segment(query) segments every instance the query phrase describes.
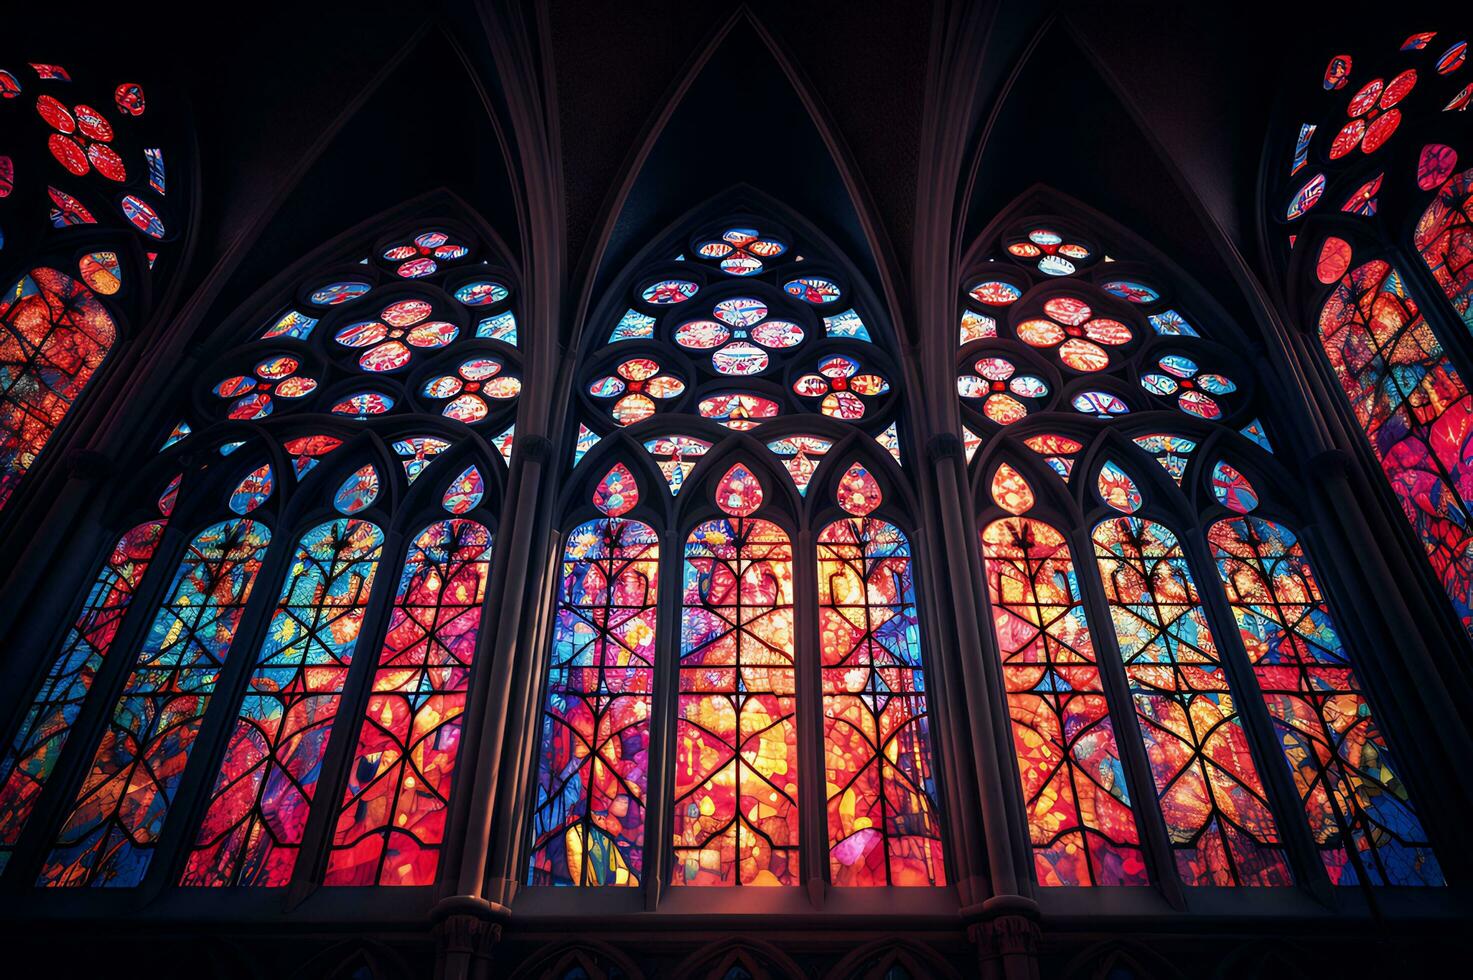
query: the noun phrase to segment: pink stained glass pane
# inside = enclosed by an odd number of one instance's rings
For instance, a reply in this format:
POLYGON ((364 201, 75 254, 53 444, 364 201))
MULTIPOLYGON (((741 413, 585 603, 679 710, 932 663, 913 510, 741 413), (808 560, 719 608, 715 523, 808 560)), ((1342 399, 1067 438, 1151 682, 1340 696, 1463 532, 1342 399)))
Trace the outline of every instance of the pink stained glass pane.
POLYGON ((819 619, 830 874, 835 886, 938 885, 946 883, 932 760, 924 673, 908 540, 896 526, 873 518, 857 517, 831 523, 818 539, 819 619))
POLYGON ((1177 872, 1182 881, 1189 886, 1272 886, 1292 883, 1283 844, 1235 704, 1237 692, 1231 689, 1184 554, 1174 534, 1162 525, 1136 517, 1119 517, 1099 522, 1093 533, 1095 553, 1177 872))
POLYGON ((342 518, 316 526, 302 535, 244 696, 192 850, 179 882, 185 886, 283 886, 290 881, 321 772, 321 764, 357 643, 383 542, 383 533, 371 522, 342 518))
POLYGON ((674 768, 673 884, 717 886, 797 884, 799 877, 798 766, 794 654, 792 549, 784 530, 767 521, 750 518, 711 520, 696 527, 686 543, 674 768))
POLYGON ((405 560, 336 823, 324 885, 430 885, 435 881, 461 739, 462 723, 492 556, 492 536, 486 528, 471 520, 449 519, 430 524, 416 537, 405 560))
POLYGON ((1377 259, 1352 269, 1333 289, 1320 309, 1319 342, 1358 422, 1382 468, 1388 483, 1466 631, 1473 633, 1473 507, 1473 399, 1407 291, 1399 272, 1377 259))
POLYGON ((1327 874, 1337 885, 1443 885, 1440 866, 1397 772, 1397 764, 1367 702, 1302 545, 1286 527, 1248 515, 1220 520, 1209 529, 1208 538, 1240 635, 1327 874))
POLYGON ((655 667, 659 558, 658 535, 644 523, 614 518, 590 521, 571 531, 564 553, 560 591, 547 670, 547 693, 543 710, 533 826, 534 843, 526 881, 533 885, 638 885, 643 875, 646 796, 655 667))
POLYGON ((1139 833, 1072 557, 1064 538, 1054 527, 1034 519, 1018 517, 993 521, 981 537, 1026 816, 1028 820, 1036 880, 1043 886, 1142 885, 1149 883, 1139 833))
POLYGON ((134 887, 143 881, 271 538, 267 527, 247 519, 232 519, 207 527, 194 538, 179 565, 165 601, 156 614, 65 823, 41 871, 38 885, 57 887, 95 886, 134 887))
POLYGON ((166 524, 161 520, 138 525, 123 535, 102 565, 39 688, 35 692, 0 766, 0 875, 3 871, 67 740, 95 678, 112 649, 120 625, 155 554, 166 524))

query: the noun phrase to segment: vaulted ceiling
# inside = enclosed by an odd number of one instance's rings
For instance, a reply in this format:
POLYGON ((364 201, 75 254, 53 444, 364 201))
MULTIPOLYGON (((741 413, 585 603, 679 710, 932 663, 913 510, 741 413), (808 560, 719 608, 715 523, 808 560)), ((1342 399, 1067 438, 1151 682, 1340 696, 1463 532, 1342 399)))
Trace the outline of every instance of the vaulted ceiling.
POLYGON ((200 231, 184 296, 204 285, 205 324, 217 322, 265 279, 335 234, 424 190, 447 187, 489 219, 518 255, 549 247, 574 311, 670 220, 732 185, 746 184, 789 204, 834 238, 895 302, 904 302, 923 255, 915 235, 945 233, 954 258, 1007 202, 1039 182, 1073 195, 1159 243, 1238 314, 1244 278, 1262 274, 1255 228, 1259 163, 1282 79, 1304 77, 1357 23, 1326 24, 1318 11, 1280 11, 1271 39, 1260 16, 1231 16, 1194 4, 813 0, 809 2, 445 2, 435 6, 322 3, 258 10, 225 26, 199 5, 149 19, 81 21, 61 5, 34 5, 22 36, 48 40, 32 57, 129 65, 148 59, 188 95, 196 122, 202 189, 200 231), (533 214, 557 214, 557 236, 537 232, 533 214), (551 202, 551 213, 528 208, 535 195, 551 202), (961 146, 954 159, 937 156, 937 145, 961 146))

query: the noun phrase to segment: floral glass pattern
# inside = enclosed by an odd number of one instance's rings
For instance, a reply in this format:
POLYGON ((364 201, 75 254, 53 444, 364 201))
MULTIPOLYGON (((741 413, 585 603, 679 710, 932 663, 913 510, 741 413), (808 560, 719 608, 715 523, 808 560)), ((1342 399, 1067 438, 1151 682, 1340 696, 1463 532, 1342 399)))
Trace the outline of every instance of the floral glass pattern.
POLYGON ((1001 356, 990 355, 980 358, 974 365, 975 374, 961 374, 957 382, 958 394, 965 399, 980 401, 982 414, 998 425, 1005 426, 1020 421, 1033 411, 1041 407, 1050 393, 1050 387, 1042 378, 1030 373, 1020 373, 1012 360, 1001 356))
POLYGON ((819 362, 816 373, 804 373, 793 384, 793 389, 801 398, 820 398, 819 410, 825 415, 848 421, 859 420, 867 411, 866 399, 880 396, 890 391, 890 383, 882 376, 872 372, 860 373, 861 363, 854 358, 842 355, 833 355, 819 362))
POLYGON ((613 400, 608 409, 615 421, 622 426, 632 425, 653 415, 658 408, 656 399, 665 400, 676 398, 685 391, 685 383, 673 375, 661 373, 662 369, 658 362, 649 358, 632 358, 618 364, 614 374, 597 379, 589 386, 589 394, 600 401, 613 400))
POLYGON ((1175 403, 1182 412, 1209 420, 1221 418, 1225 413, 1218 399, 1237 390, 1237 385, 1225 375, 1214 373, 1203 373, 1195 360, 1180 354, 1168 354, 1159 358, 1156 365, 1160 370, 1143 374, 1140 381, 1141 387, 1152 394, 1164 398, 1175 395, 1175 403))
POLYGON ((384 250, 382 257, 386 262, 394 263, 395 274, 402 278, 421 278, 436 273, 442 265, 465 258, 470 252, 468 245, 452 240, 450 235, 440 231, 425 231, 408 240, 394 243, 384 250))
POLYGON ((432 304, 422 299, 406 299, 390 303, 380 311, 378 319, 362 320, 340 327, 333 336, 337 344, 349 349, 364 349, 358 360, 359 367, 368 372, 386 372, 398 370, 409 365, 416 350, 432 350, 446 347, 459 336, 459 328, 444 320, 428 320, 433 310, 432 304))
POLYGON ((1128 344, 1133 338, 1131 329, 1119 320, 1097 316, 1087 303, 1073 296, 1059 295, 1044 302, 1042 315, 1022 321, 1015 327, 1018 338, 1033 347, 1052 350, 1065 366, 1077 372, 1085 373, 1103 370, 1111 364, 1107 348, 1128 344))
POLYGON ((469 424, 478 422, 492 414, 494 402, 506 402, 517 397, 521 391, 521 379, 511 374, 502 374, 505 364, 501 359, 489 356, 480 356, 465 360, 456 367, 454 373, 435 376, 421 386, 422 394, 431 399, 444 402, 440 412, 447 417, 469 424))
POLYGON ((1007 252, 1016 259, 1021 261, 1032 262, 1037 270, 1049 276, 1070 276, 1085 262, 1092 258, 1093 253, 1090 247, 1080 241, 1069 238, 1049 227, 1035 227, 1028 230, 1024 236, 1007 244, 1007 252))
POLYGON ((296 374, 302 364, 297 358, 283 354, 261 359, 254 367, 251 375, 234 375, 219 382, 210 390, 218 397, 229 402, 228 418, 238 420, 253 420, 263 418, 274 411, 275 402, 273 397, 295 399, 308 395, 318 387, 317 380, 304 374, 296 374))
POLYGON ((719 238, 708 239, 696 245, 695 254, 701 258, 715 262, 723 273, 734 276, 750 276, 760 274, 764 269, 764 261, 779 257, 787 251, 787 245, 777 237, 763 234, 759 229, 750 227, 731 227, 722 232, 719 238))

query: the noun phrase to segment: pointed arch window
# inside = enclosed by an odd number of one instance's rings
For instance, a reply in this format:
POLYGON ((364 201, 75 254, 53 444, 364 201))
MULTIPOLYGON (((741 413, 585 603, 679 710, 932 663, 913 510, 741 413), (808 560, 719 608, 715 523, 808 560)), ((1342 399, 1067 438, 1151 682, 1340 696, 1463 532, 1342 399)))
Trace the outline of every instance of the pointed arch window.
POLYGON ((11 137, 0 156, 0 248, 23 269, 0 292, 0 510, 7 507, 112 355, 147 321, 176 268, 193 195, 181 109, 164 87, 106 73, 84 64, 0 67, 7 97, 0 101, 0 119, 11 137))
POLYGON ((1473 170, 1466 169, 1473 149, 1460 122, 1473 90, 1466 76, 1466 40, 1443 27, 1405 39, 1385 34, 1362 50, 1335 55, 1321 78, 1318 67, 1287 99, 1301 119, 1290 160, 1278 170, 1265 205, 1288 238, 1272 243, 1287 270, 1305 330, 1315 330, 1325 362, 1429 565, 1465 632, 1473 633, 1473 567, 1465 542, 1470 488, 1463 473, 1473 462, 1467 436, 1469 403, 1465 380, 1473 315, 1473 226, 1469 220, 1473 170))
POLYGON ((563 505, 574 516, 592 506, 604 515, 574 522, 564 546, 563 577, 547 672, 527 883, 534 885, 792 886, 818 874, 837 886, 933 885, 946 882, 910 540, 898 524, 881 516, 905 484, 898 374, 872 297, 844 258, 812 232, 796 233, 765 214, 686 224, 675 239, 652 246, 622 278, 629 294, 607 298, 590 319, 569 438, 575 493, 563 505), (662 603, 669 607, 669 635, 656 635, 662 603))
MULTIPOLYGON (((1285 410, 1263 400, 1251 369, 1234 355, 1217 307, 1142 244, 1096 220, 1065 213, 1008 217, 973 250, 976 262, 995 241, 1001 254, 965 279, 957 367, 965 449, 982 507, 982 554, 1014 732, 1022 802, 1034 845, 1036 879, 1041 885, 1284 886, 1320 874, 1336 885, 1442 885, 1441 871, 1333 619, 1302 542, 1283 524, 1252 514, 1262 500, 1238 458, 1284 482, 1264 418, 1285 410), (1082 550, 1093 557, 1098 577, 1074 565, 1082 550)), ((1348 305, 1352 314, 1388 327, 1405 299, 1400 295, 1348 305)), ((1434 384, 1438 397, 1400 399, 1408 413, 1456 411, 1459 397, 1434 384)), ((1407 351, 1425 334, 1403 320, 1381 342, 1407 351)), ((1364 365, 1374 352, 1347 344, 1344 358, 1364 365)), ((1371 383, 1365 404, 1382 411, 1388 402, 1371 383)), ((1416 436, 1414 423, 1388 426, 1398 440, 1416 436)), ((1347 250, 1325 283, 1347 274, 1347 250)))
POLYGON ((197 742, 203 718, 215 695, 219 676, 231 649, 272 536, 268 526, 243 515, 211 523, 194 536, 176 570, 173 582, 145 637, 88 772, 42 870, 40 885, 130 887, 141 882, 157 849, 163 826, 197 742))
POLYGON ((1442 884, 1442 872, 1397 772, 1396 760, 1379 728, 1301 542, 1289 528, 1251 513, 1259 504, 1251 483, 1229 464, 1221 461, 1212 471, 1213 488, 1221 504, 1239 515, 1220 519, 1208 529, 1208 540, 1235 620, 1330 880, 1337 885, 1364 882, 1374 885, 1442 884))
POLYGON ((1035 874, 1040 885, 1146 884, 1147 877, 1139 833, 1073 561, 1065 536, 1045 521, 1027 515, 1036 498, 1023 475, 1004 461, 993 475, 990 491, 994 503, 1008 514, 989 522, 982 532, 982 546, 1023 795, 1033 849, 1035 874))
POLYGON ((269 315, 252 306, 226 322, 227 343, 201 373, 168 398, 182 416, 139 481, 155 488, 166 467, 182 468, 157 505, 165 517, 135 527, 104 568, 48 674, 7 764, 2 840, 28 856, 18 863, 45 886, 131 886, 153 881, 182 886, 434 885, 462 748, 461 735, 492 566, 495 518, 503 500, 521 384, 510 266, 489 261, 490 235, 457 218, 400 217, 379 237, 361 233, 348 256, 371 250, 363 261, 315 257, 277 281, 269 315), (202 529, 173 546, 167 522, 202 529), (106 647, 120 642, 130 647, 131 674, 106 647), (28 822, 50 795, 61 816, 28 822), (149 585, 167 554, 176 578, 149 585))

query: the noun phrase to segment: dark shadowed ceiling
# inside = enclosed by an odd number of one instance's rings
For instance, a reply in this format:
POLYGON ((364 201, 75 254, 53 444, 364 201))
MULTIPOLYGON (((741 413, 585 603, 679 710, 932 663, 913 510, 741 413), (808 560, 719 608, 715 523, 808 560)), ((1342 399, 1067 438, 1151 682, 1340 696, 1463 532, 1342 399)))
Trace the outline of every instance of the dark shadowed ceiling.
MULTIPOLYGON (((482 213, 518 253, 530 243, 518 196, 531 186, 549 193, 561 217, 561 257, 571 296, 606 278, 672 219, 733 184, 747 183, 805 213, 872 274, 883 264, 902 295, 912 277, 922 148, 945 133, 968 147, 952 182, 950 227, 957 252, 1015 195, 1040 181, 1055 186, 1158 242, 1233 308, 1236 251, 1258 264, 1255 199, 1262 147, 1282 79, 1314 72, 1332 38, 1300 46, 1295 37, 1329 37, 1323 10, 1280 10, 1270 32, 1262 12, 1180 3, 961 3, 879 0, 750 3, 655 2, 443 3, 438 5, 314 3, 217 10, 182 6, 172 15, 89 21, 60 6, 30 8, 3 44, 41 38, 28 59, 149 60, 187 94, 195 115, 201 173, 201 232, 186 288, 209 281, 209 320, 214 322, 277 271, 340 231, 428 189, 447 187, 482 213), (526 148, 536 144, 550 163, 529 168, 526 148), (943 103, 964 107, 947 115, 927 110, 943 103)), ((1348 42, 1364 25, 1349 16, 1342 27, 1348 42)))

